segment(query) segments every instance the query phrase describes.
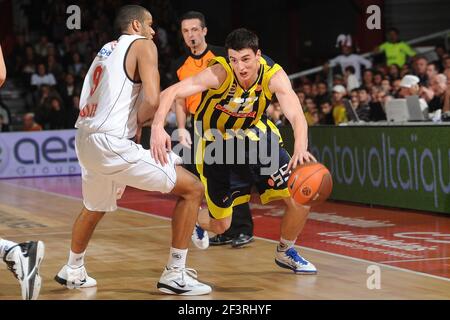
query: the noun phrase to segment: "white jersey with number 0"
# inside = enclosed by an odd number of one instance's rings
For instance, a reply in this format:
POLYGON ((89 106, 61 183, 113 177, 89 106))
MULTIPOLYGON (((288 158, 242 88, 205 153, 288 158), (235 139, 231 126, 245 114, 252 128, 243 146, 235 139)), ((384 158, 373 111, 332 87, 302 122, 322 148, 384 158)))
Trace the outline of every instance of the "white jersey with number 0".
POLYGON ((82 110, 74 127, 82 130, 87 133, 103 133, 120 138, 131 138, 135 136, 137 127, 137 113, 140 101, 141 87, 141 83, 135 82, 127 76, 125 69, 125 60, 128 50, 133 42, 144 37, 136 35, 122 35, 118 40, 108 43, 99 51, 90 68, 84 80, 80 101, 80 110, 88 104, 97 104, 95 115, 91 117, 84 117, 82 110))

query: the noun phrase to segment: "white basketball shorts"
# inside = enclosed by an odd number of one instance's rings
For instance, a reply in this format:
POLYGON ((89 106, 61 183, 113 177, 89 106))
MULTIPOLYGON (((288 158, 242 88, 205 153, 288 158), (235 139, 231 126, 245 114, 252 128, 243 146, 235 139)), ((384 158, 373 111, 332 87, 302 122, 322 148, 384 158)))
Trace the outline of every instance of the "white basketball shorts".
POLYGON ((176 182, 176 173, 175 166, 182 163, 181 158, 171 151, 168 156, 169 163, 163 166, 153 159, 149 150, 145 150, 142 146, 128 139, 121 139, 102 133, 86 133, 79 129, 76 136, 76 151, 82 171, 82 190, 84 206, 89 210, 110 212, 117 209, 117 201, 121 196, 127 186, 149 191, 158 191, 166 194, 172 190, 176 182))

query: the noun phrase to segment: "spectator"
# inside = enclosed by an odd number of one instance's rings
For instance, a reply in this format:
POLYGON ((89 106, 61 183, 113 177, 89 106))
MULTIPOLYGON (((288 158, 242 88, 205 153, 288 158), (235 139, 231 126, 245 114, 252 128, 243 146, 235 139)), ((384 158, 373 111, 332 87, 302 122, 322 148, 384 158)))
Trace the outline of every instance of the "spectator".
POLYGON ((47 35, 43 35, 40 37, 40 41, 35 45, 34 49, 37 55, 38 55, 42 58, 43 58, 47 57, 49 44, 50 45, 52 45, 53 44, 49 43, 47 35))
POLYGON ((63 73, 63 69, 62 65, 57 62, 55 56, 56 55, 48 55, 47 60, 47 69, 49 74, 53 74, 56 80, 59 82, 63 73))
POLYGON ((429 112, 434 112, 439 109, 442 109, 444 105, 447 88, 447 77, 443 74, 437 74, 431 78, 430 87, 432 91, 432 95, 427 95, 428 100, 429 112), (430 100, 430 96, 432 97, 430 100))
POLYGON ((401 85, 401 79, 397 79, 393 81, 392 86, 392 94, 395 98, 399 97, 400 92, 401 88, 400 83, 401 85))
POLYGON ((450 68, 446 69, 445 69, 443 73, 446 77, 447 79, 447 86, 450 86, 450 68))
POLYGON ((364 71, 363 76, 363 80, 362 85, 368 89, 369 91, 374 85, 374 72, 370 69, 368 69, 364 71))
POLYGON ((22 131, 41 131, 42 129, 42 127, 34 121, 34 114, 32 113, 26 113, 23 117, 23 127, 22 131))
MULTIPOLYGON (((447 52, 445 46, 439 44, 435 46, 435 52, 438 57, 438 61, 442 62, 443 60, 444 62, 444 56, 447 52)), ((439 67, 439 69, 443 67, 441 64, 439 67)))
POLYGON ((44 64, 40 63, 39 65, 38 63, 38 69, 37 73, 34 73, 31 78, 31 86, 37 87, 38 88, 42 85, 55 86, 56 84, 56 80, 53 74, 51 73, 47 73, 46 68, 44 64))
POLYGON ((345 73, 344 77, 346 84, 347 91, 350 92, 354 89, 360 87, 360 83, 358 79, 355 75, 355 68, 352 66, 347 66, 345 69, 345 73))
POLYGON ((316 85, 316 83, 312 83, 311 88, 311 95, 313 98, 317 97, 318 93, 317 83, 316 85))
MULTIPOLYGON (((418 77, 414 75, 407 75, 402 78, 400 85, 400 90, 399 95, 401 98, 405 98, 409 96, 416 95, 420 96, 419 95, 421 91, 421 89, 419 85, 420 81, 418 77)), ((429 106, 428 105, 426 101, 422 98, 419 99, 419 100, 422 112, 423 111, 427 110, 429 106)))
POLYGON ((42 85, 39 90, 37 94, 36 100, 37 102, 33 108, 35 116, 34 118, 36 122, 40 124, 44 128, 48 128, 49 118, 49 113, 51 109, 51 100, 54 98, 61 99, 59 93, 53 88, 46 85, 42 85))
POLYGON ((48 116, 48 129, 55 130, 60 129, 64 129, 66 126, 66 119, 64 107, 62 106, 61 102, 62 101, 55 97, 51 99, 50 104, 50 108, 48 116))
POLYGON ((334 125, 335 123, 332 110, 333 110, 332 104, 330 100, 325 100, 321 102, 320 106, 319 123, 325 125, 334 125))
POLYGON ((304 93, 306 97, 311 97, 312 95, 312 88, 310 83, 304 83, 302 86, 302 90, 304 93))
POLYGON ((450 56, 448 56, 444 58, 443 63, 443 69, 450 69, 450 56))
POLYGON ((340 85, 344 86, 344 88, 346 84, 345 83, 343 76, 339 74, 335 74, 333 77, 333 86, 340 85))
POLYGON ((413 73, 411 68, 410 68, 408 64, 404 64, 401 69, 400 74, 400 75, 402 79, 405 75, 413 73))
POLYGON ((66 128, 70 129, 74 128, 74 127, 79 115, 79 105, 80 99, 79 95, 73 95, 72 98, 71 103, 66 105, 68 106, 66 114, 66 128))
POLYGON ((358 103, 357 107, 354 106, 356 112, 360 120, 367 122, 371 121, 370 116, 371 109, 369 105, 369 96, 366 88, 361 86, 358 90, 358 99, 359 103, 358 103))
POLYGON ((427 64, 426 72, 427 80, 428 80, 426 85, 429 86, 430 84, 430 79, 431 79, 436 75, 438 74, 440 69, 437 62, 431 62, 427 64))
POLYGON ((329 66, 333 67, 339 64, 343 75, 347 66, 353 66, 355 71, 354 73, 359 82, 361 78, 361 64, 367 69, 372 67, 372 63, 370 60, 366 59, 359 55, 353 53, 352 47, 344 43, 341 48, 341 55, 334 58, 329 61, 329 66))
POLYGON ((326 82, 324 81, 320 81, 317 85, 317 94, 315 98, 315 100, 316 106, 320 106, 321 102, 325 100, 330 100, 330 95, 328 92, 328 86, 326 82))
POLYGON ((381 83, 383 79, 383 74, 378 71, 374 73, 373 79, 373 83, 375 87, 380 87, 381 85, 381 83))
POLYGON ((413 74, 417 76, 420 80, 419 84, 426 87, 428 78, 427 77, 427 68, 428 62, 426 58, 424 57, 419 57, 414 60, 413 67, 413 74))
POLYGON ((388 74, 390 78, 391 81, 393 81, 401 78, 400 73, 400 67, 396 64, 394 63, 389 66, 388 67, 388 74))
POLYGON ((351 93, 350 99, 352 107, 356 110, 359 106, 359 100, 358 89, 353 89, 351 93))
POLYGON ((308 96, 305 100, 305 108, 304 112, 306 120, 308 124, 308 126, 311 126, 317 124, 319 120, 318 117, 318 110, 313 98, 309 97, 308 96))
POLYGON ((36 61, 34 51, 32 47, 33 46, 27 46, 25 50, 25 58, 23 62, 22 70, 21 71, 25 79, 25 83, 28 85, 30 84, 31 76, 32 74, 36 72, 36 61))
POLYGON ((394 64, 398 65, 401 69, 406 62, 408 57, 416 56, 416 52, 406 43, 399 40, 399 31, 395 28, 390 28, 387 33, 388 40, 379 46, 376 51, 380 52, 384 52, 386 58, 386 62, 387 66, 394 64))
POLYGON ((81 93, 81 89, 75 82, 75 78, 73 74, 69 73, 67 73, 64 80, 64 83, 60 86, 59 91, 61 95, 64 104, 68 106, 72 104, 72 100, 73 96, 82 94, 81 93))
POLYGON ((306 97, 304 92, 300 89, 296 89, 295 92, 299 100, 301 105, 302 105, 303 107, 304 103, 306 97))
POLYGON ((392 87, 390 81, 387 79, 383 79, 381 82, 381 91, 384 91, 386 93, 390 93, 392 89, 392 87))
POLYGON ((68 71, 76 76, 80 76, 82 68, 84 67, 84 65, 81 61, 81 58, 79 53, 78 52, 74 52, 72 55, 72 62, 68 67, 68 71))
POLYGON ((344 86, 340 85, 337 85, 333 87, 333 109, 332 113, 334 121, 334 124, 339 125, 337 124, 348 122, 347 118, 346 111, 345 107, 343 103, 343 98, 344 98, 346 94, 346 90, 344 86))

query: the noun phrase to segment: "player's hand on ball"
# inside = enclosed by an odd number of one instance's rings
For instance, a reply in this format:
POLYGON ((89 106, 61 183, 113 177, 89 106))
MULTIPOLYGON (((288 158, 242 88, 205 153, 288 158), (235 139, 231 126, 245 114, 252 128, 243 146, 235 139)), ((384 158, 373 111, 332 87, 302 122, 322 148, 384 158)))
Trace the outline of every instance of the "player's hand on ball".
POLYGON ((151 126, 151 130, 150 149, 152 157, 155 159, 156 163, 160 163, 164 165, 168 163, 167 156, 167 152, 171 150, 171 138, 167 133, 162 126, 151 126))
POLYGON ((313 155, 306 150, 302 151, 294 151, 294 153, 288 165, 288 171, 296 168, 298 164, 303 164, 309 162, 317 162, 313 155))

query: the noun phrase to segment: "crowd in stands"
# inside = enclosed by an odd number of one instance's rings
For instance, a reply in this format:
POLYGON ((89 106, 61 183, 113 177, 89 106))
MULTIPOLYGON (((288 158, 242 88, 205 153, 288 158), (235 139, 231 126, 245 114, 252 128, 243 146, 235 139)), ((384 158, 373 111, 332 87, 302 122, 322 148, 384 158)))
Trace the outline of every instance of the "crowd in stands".
MULTIPOLYGON (((22 118, 23 128, 11 128, 11 114, 6 103, 0 102, 0 125, 2 131, 19 130, 60 129, 73 128, 79 112, 79 99, 84 78, 93 59, 101 46, 117 37, 111 18, 124 2, 119 0, 101 0, 92 2, 86 0, 77 2, 82 9, 80 30, 70 30, 66 27, 67 7, 71 5, 70 1, 59 1, 44 6, 38 1, 30 1, 21 8, 24 13, 20 25, 20 30, 8 40, 9 46, 4 46, 8 76, 7 80, 25 92, 25 113, 22 118)), ((172 57, 180 56, 182 48, 175 14, 170 2, 162 0, 141 1, 141 4, 149 8, 157 18, 153 26, 156 32, 155 40, 160 54, 159 65, 162 88, 172 80, 168 79, 172 57)))
MULTIPOLYGON (((353 46, 348 36, 338 38, 338 45, 342 53, 324 65, 323 72, 315 75, 313 79, 307 77, 303 77, 297 87, 296 92, 305 112, 305 116, 309 126, 318 125, 338 125, 349 121, 349 116, 342 99, 348 99, 361 121, 373 122, 386 120, 385 106, 388 101, 395 98, 403 98, 413 95, 420 96, 420 103, 423 111, 430 114, 450 111, 450 56, 443 45, 436 45, 433 55, 435 59, 430 60, 425 56, 419 55, 407 44, 399 39, 399 31, 392 27, 387 33, 387 41, 376 48, 376 52, 384 56, 381 63, 374 64, 369 60, 353 52, 353 46), (334 68, 331 88, 328 81, 329 68, 334 68)), ((268 109, 268 115, 279 127, 286 123, 276 98, 268 109)))
MULTIPOLYGON (((22 128, 15 129, 29 130, 73 128, 79 112, 79 99, 84 78, 91 62, 102 45, 110 41, 115 33, 110 19, 122 4, 121 0, 101 0, 90 3, 86 0, 79 3, 82 8, 81 30, 70 30, 65 27, 66 11, 69 1, 59 1, 50 7, 39 5, 39 2, 31 1, 23 9, 28 20, 21 21, 21 31, 15 35, 11 45, 6 50, 8 79, 26 92, 26 103, 22 128)), ((344 97, 348 99, 362 121, 377 121, 386 120, 385 105, 389 99, 417 94, 423 99, 421 101, 430 113, 440 109, 449 110, 450 86, 450 56, 443 46, 436 46, 436 60, 428 61, 426 57, 417 55, 407 44, 399 40, 398 31, 392 28, 388 33, 388 40, 376 49, 386 56, 383 63, 375 64, 355 53, 350 37, 343 37, 337 42, 342 53, 324 65, 323 72, 316 74, 313 78, 303 77, 295 88, 309 125, 325 124, 337 125, 348 121, 348 115, 343 102, 344 97), (333 78, 329 80, 329 68, 333 69, 333 78)), ((168 1, 159 0, 150 2, 140 1, 158 17, 155 27, 158 50, 162 89, 174 80, 169 77, 171 60, 181 55, 183 46, 179 32, 175 12, 168 1)), ((287 124, 276 98, 267 111, 268 116, 279 126, 287 124)), ((0 101, 0 131, 11 131, 11 114, 6 105, 0 101)))

